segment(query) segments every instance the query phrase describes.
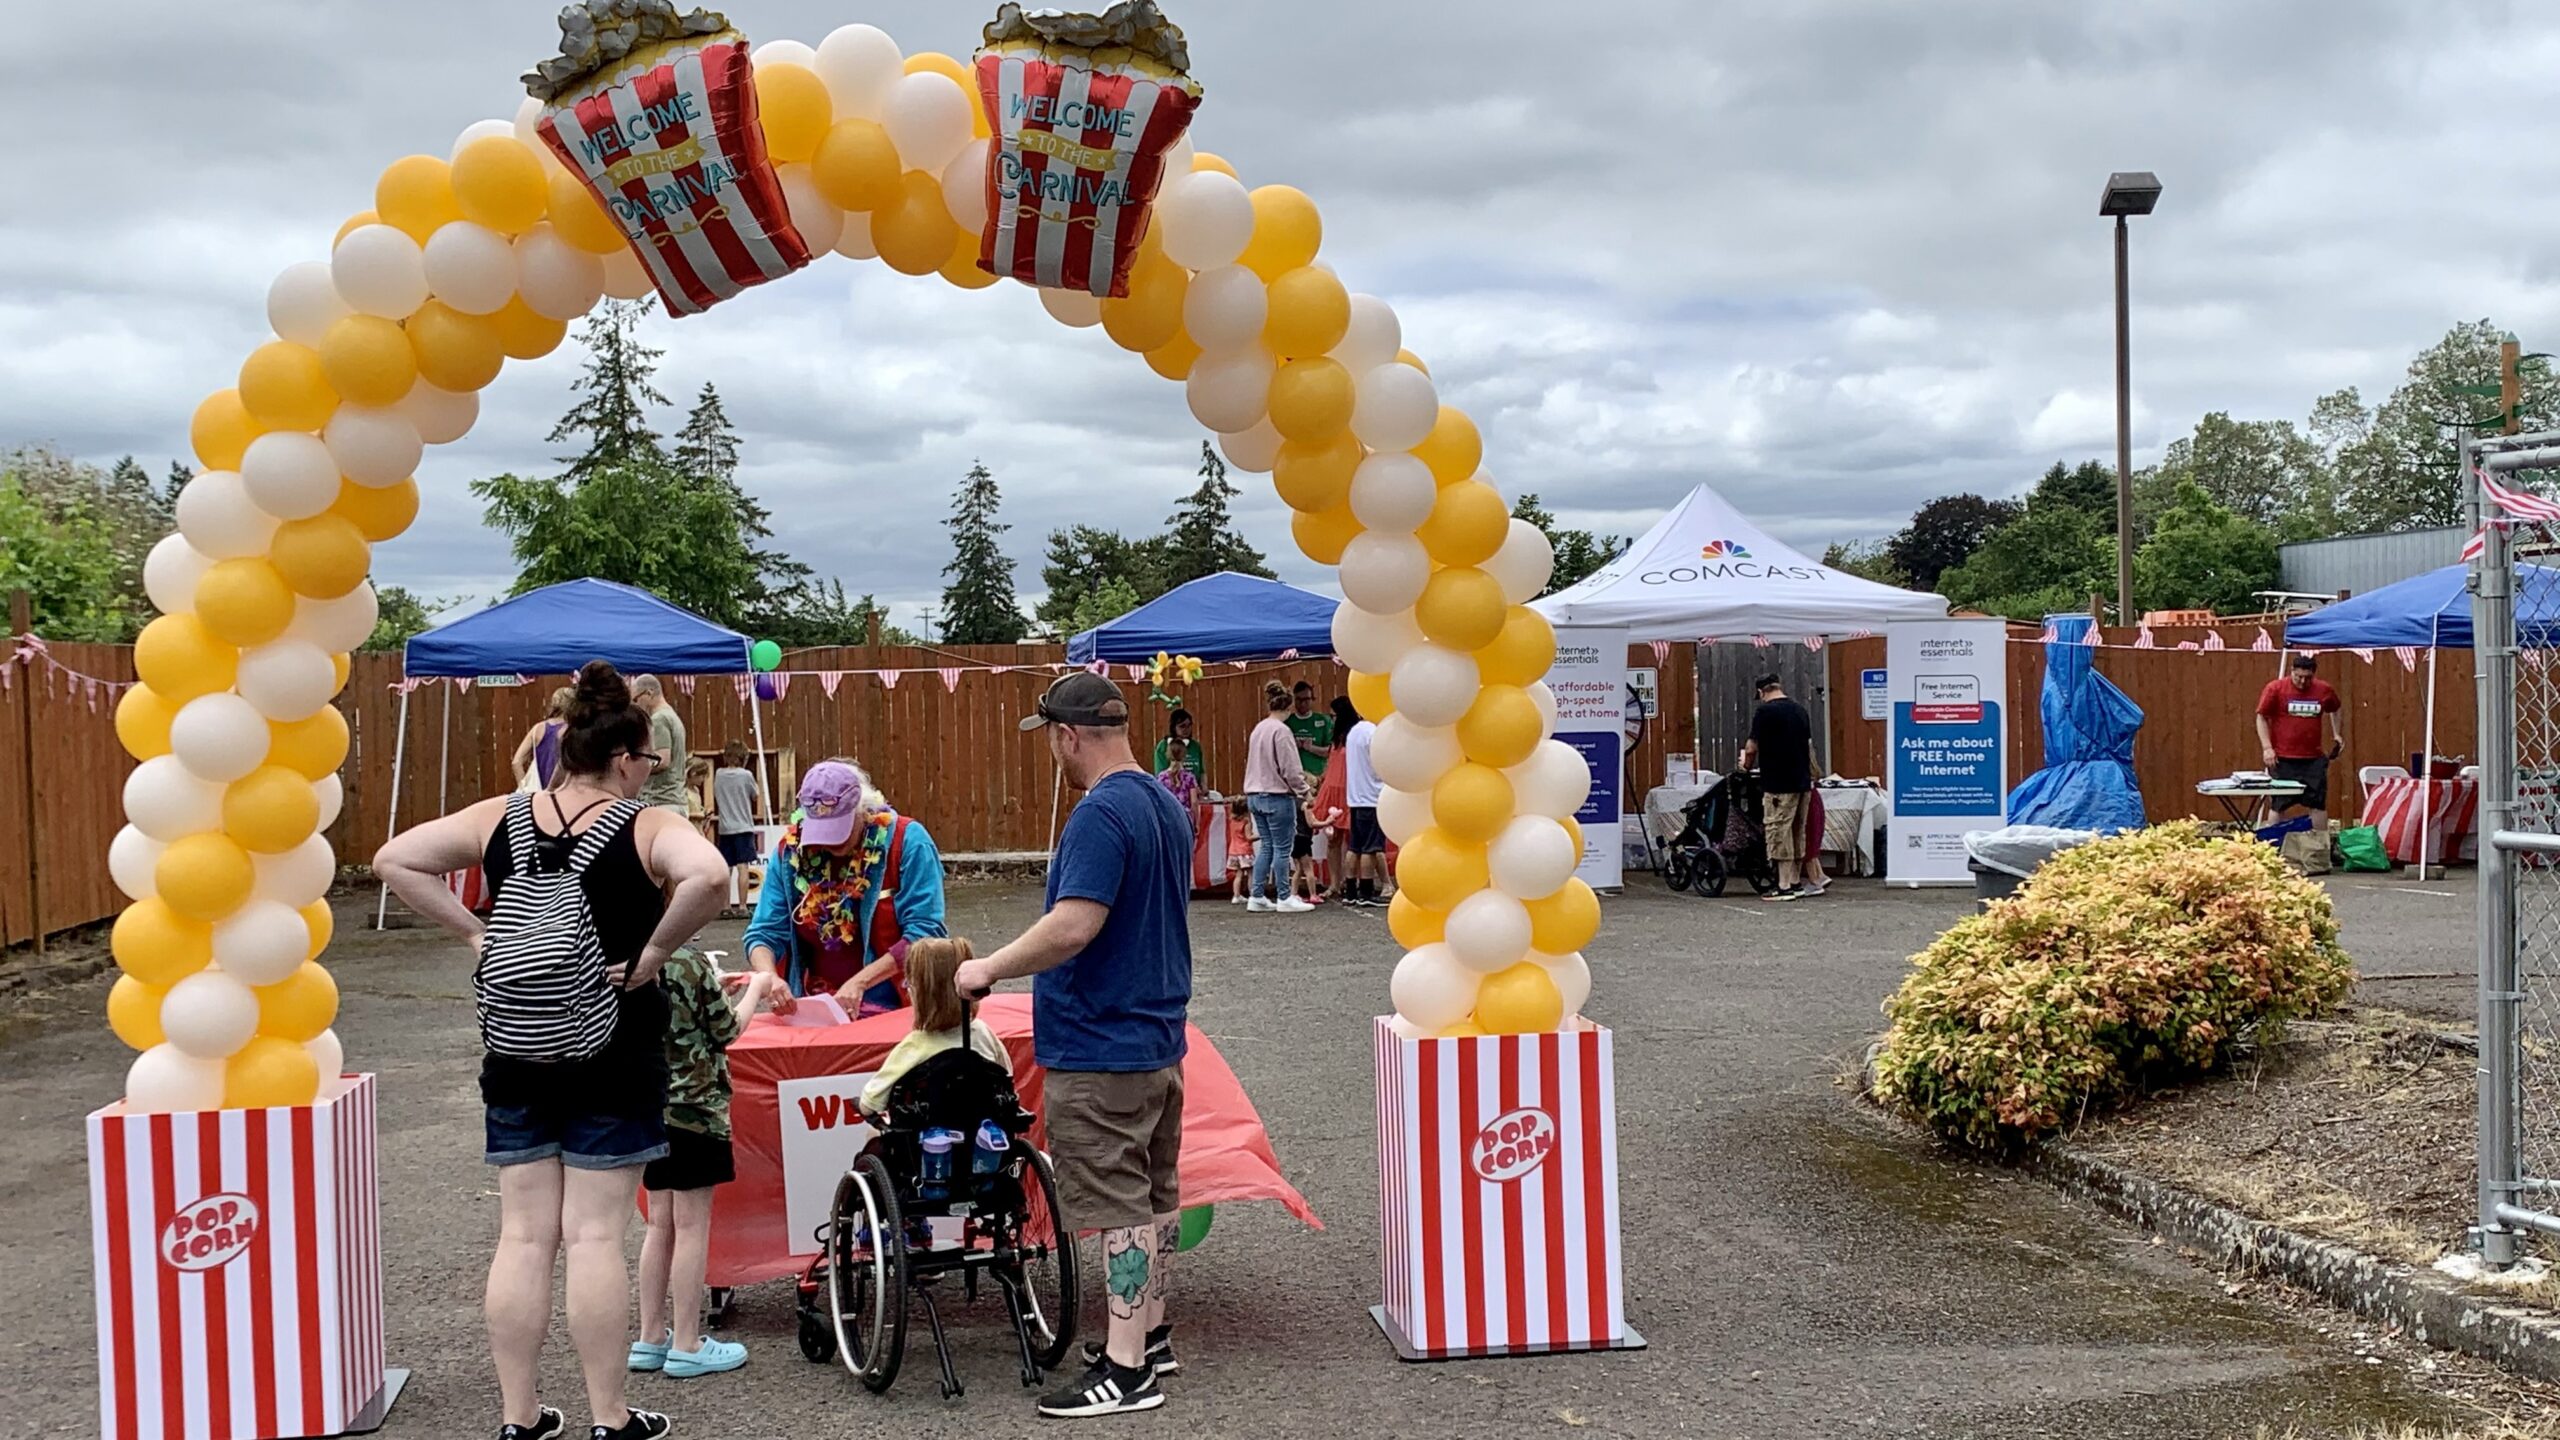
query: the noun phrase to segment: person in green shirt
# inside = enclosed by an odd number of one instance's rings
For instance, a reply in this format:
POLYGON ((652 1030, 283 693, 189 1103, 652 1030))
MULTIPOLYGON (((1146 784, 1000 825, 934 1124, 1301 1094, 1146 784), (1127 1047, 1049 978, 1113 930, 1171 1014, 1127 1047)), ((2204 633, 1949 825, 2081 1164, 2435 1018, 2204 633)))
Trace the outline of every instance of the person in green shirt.
POLYGON ((1154 747, 1152 773, 1162 775, 1178 766, 1189 771, 1199 782, 1206 783, 1205 756, 1195 736, 1195 719, 1187 709, 1176 708, 1172 711, 1169 720, 1169 735, 1159 740, 1154 747))
POLYGON ((687 811, 685 775, 689 758, 685 722, 664 696, 662 683, 653 675, 634 676, 629 687, 634 703, 648 715, 653 759, 650 773, 637 797, 643 805, 672 807, 682 814, 687 811))
POLYGON ((1302 767, 1310 778, 1320 779, 1327 767, 1333 738, 1331 717, 1315 709, 1315 689, 1309 682, 1299 681, 1293 689, 1293 709, 1284 722, 1295 737, 1302 767))

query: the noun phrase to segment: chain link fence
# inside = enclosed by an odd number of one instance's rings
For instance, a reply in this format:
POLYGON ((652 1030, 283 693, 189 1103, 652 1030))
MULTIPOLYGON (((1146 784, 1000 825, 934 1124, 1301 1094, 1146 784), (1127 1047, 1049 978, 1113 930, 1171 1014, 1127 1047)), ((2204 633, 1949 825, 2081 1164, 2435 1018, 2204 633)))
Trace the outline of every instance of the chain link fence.
MULTIPOLYGON (((2512 894, 2514 974, 2514 1123, 2519 1201, 2524 1208, 2547 1213, 2560 1207, 2560 856, 2529 849, 2510 849, 2504 870, 2512 894)), ((2507 532, 2513 615, 2527 618, 2513 629, 2513 649, 2499 658, 2513 692, 2511 793, 2504 829, 2524 835, 2560 837, 2560 658, 2532 618, 2560 612, 2560 521, 2517 522, 2507 532)), ((2484 649, 2506 649, 2502 637, 2479 637, 2484 649)))

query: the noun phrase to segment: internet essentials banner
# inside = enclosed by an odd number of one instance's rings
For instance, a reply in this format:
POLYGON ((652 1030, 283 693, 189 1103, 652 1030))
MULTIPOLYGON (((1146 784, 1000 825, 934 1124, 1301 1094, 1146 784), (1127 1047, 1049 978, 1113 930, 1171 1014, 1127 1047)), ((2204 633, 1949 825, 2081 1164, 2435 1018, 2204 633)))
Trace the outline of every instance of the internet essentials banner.
POLYGON ((1970 883, 1963 837, 1967 832, 1999 828, 2006 823, 2006 623, 1995 618, 1891 623, 1887 627, 1887 684, 1891 702, 1889 768, 1892 807, 1886 874, 1890 883, 1909 885, 1970 883))

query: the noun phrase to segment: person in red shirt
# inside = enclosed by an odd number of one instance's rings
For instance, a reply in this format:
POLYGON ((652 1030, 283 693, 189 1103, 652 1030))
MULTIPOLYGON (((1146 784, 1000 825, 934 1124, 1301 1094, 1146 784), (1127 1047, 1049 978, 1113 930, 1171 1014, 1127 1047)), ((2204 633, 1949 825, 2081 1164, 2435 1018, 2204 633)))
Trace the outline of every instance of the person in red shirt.
POLYGON ((2308 808, 2315 831, 2327 828, 2326 798, 2329 764, 2343 749, 2343 734, 2339 719, 2341 701, 2334 687, 2316 677, 2316 658, 2308 654, 2293 656, 2288 677, 2269 682, 2262 692, 2256 711, 2256 725, 2265 766, 2273 779, 2300 782, 2303 792, 2276 810, 2278 819, 2294 808, 2308 808), (2323 744, 2324 716, 2327 741, 2323 744))

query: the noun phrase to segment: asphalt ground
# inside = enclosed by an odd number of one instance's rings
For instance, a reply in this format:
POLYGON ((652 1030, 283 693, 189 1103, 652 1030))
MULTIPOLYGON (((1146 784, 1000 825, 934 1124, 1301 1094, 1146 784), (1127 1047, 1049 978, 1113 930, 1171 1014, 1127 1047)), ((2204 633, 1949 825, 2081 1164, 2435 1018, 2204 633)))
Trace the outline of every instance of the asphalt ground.
MULTIPOLYGON (((2460 1411, 2414 1364, 2378 1364, 2345 1343, 2337 1315, 2231 1297, 2220 1278, 2014 1174, 1958 1161, 1859 1110, 1841 1089, 1909 955, 1971 905, 1969 895, 1842 882, 1825 900, 1787 905, 1677 897, 1636 876, 1592 951, 1594 1017, 1616 1028, 1627 1311, 1651 1348, 1625 1354, 1402 1365, 1366 1317, 1379 1283, 1369 1018, 1382 1008, 1395 951, 1379 911, 1251 918, 1219 901, 1195 908, 1196 1022, 1215 1039, 1261 1110, 1285 1169, 1327 1224, 1317 1233, 1270 1205, 1224 1207, 1208 1242, 1175 1267, 1177 1335, 1185 1366, 1164 1409, 1100 1428, 1159 1436, 1489 1436, 1541 1430, 1613 1435, 2176 1436, 2343 1433, 2352 1426, 2444 1421, 2460 1411)), ((496 1411, 477 1307, 498 1207, 481 1143, 466 954, 420 928, 369 932, 370 898, 343 900, 332 962, 346 999, 339 1027, 352 1065, 380 1074, 388 1353, 416 1373, 385 1435, 493 1435, 496 1411)), ((0 1111, 13 1135, 0 1166, 0 1293, 15 1302, 0 1344, 0 1436, 95 1433, 95 1380, 82 1113, 117 1093, 127 1056, 103 1027, 104 978, 40 995, 0 1023, 0 1111)), ((900 1382, 883 1398, 797 1354, 787 1281, 745 1290, 730 1331, 753 1352, 744 1371, 694 1382, 635 1376, 633 1402, 671 1412, 685 1436, 1014 1435, 1045 1428, 1016 1382, 999 1304, 984 1300, 954 1330, 967 1396, 940 1400, 919 1323, 900 1382)), ((2338 886, 2349 946, 2372 971, 2429 974, 2468 966, 2469 904, 2354 878, 2338 886)), ((987 946, 1034 918, 1035 891, 970 884, 952 891, 952 926, 987 946)), ((544 1395, 584 1420, 565 1332, 555 1322, 544 1395)), ((2407 987, 2457 1010, 2468 987, 2414 980, 2407 987)))

